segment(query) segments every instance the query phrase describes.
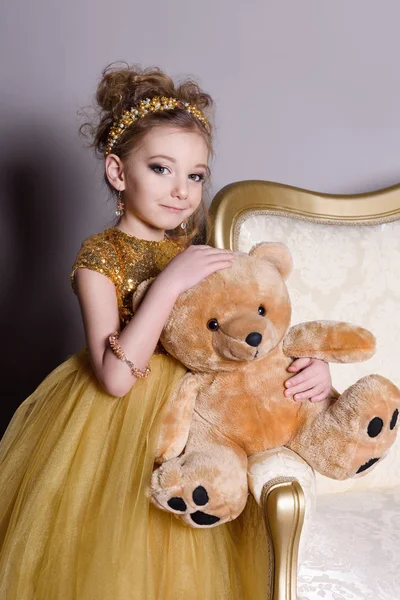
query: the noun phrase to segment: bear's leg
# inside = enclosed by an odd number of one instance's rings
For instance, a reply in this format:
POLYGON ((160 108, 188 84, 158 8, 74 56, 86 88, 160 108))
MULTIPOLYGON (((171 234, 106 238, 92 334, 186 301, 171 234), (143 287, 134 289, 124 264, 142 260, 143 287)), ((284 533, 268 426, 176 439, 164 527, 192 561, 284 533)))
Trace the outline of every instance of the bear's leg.
POLYGON ((191 526, 200 528, 216 526, 236 518, 244 508, 248 497, 247 474, 247 456, 243 449, 230 443, 225 439, 220 440, 198 429, 205 429, 204 424, 193 423, 187 447, 181 456, 165 462, 153 472, 150 493, 152 502, 161 509, 171 512, 191 526))
POLYGON ((305 422, 288 446, 300 455, 316 470, 324 475, 336 479, 344 479, 368 472, 368 469, 384 457, 395 440, 399 418, 400 402, 400 391, 390 380, 378 375, 370 375, 361 379, 349 388, 324 411, 318 411, 314 419, 312 405, 305 406, 305 422))
POLYGON ((164 462, 172 458, 179 456, 185 447, 188 439, 195 402, 199 387, 202 382, 202 376, 187 373, 182 379, 177 386, 168 402, 166 409, 162 412, 162 422, 159 434, 156 450, 155 462, 160 463, 164 462))

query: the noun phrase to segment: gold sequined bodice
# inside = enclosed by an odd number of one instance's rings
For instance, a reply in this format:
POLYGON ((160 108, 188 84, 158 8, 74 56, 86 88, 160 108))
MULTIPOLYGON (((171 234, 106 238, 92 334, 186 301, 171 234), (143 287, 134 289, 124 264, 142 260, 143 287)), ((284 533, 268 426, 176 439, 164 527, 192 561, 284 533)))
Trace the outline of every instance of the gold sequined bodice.
POLYGON ((76 258, 71 274, 71 283, 75 292, 74 277, 76 269, 83 267, 99 272, 108 277, 113 283, 116 289, 121 328, 125 326, 133 316, 132 303, 132 296, 138 285, 142 282, 150 278, 156 277, 177 254, 182 251, 182 247, 168 238, 161 241, 150 241, 137 238, 116 228, 110 228, 85 240, 76 258))

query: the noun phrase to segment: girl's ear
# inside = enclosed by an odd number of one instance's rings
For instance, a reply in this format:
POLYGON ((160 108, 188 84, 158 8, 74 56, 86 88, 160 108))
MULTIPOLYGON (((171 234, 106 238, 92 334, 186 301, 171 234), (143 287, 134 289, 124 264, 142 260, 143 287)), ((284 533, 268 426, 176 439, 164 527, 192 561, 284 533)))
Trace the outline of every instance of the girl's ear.
POLYGON ((132 300, 132 304, 133 312, 135 312, 141 303, 146 294, 148 290, 155 278, 151 278, 142 282, 136 289, 133 295, 132 300))
POLYGON ((290 273, 293 265, 291 256, 287 246, 281 243, 265 243, 263 242, 256 245, 250 250, 249 255, 268 261, 276 268, 281 275, 283 279, 286 279, 290 273))
POLYGON ((125 188, 124 166, 120 158, 114 154, 109 154, 105 160, 105 170, 106 176, 110 184, 117 190, 122 192, 125 188))

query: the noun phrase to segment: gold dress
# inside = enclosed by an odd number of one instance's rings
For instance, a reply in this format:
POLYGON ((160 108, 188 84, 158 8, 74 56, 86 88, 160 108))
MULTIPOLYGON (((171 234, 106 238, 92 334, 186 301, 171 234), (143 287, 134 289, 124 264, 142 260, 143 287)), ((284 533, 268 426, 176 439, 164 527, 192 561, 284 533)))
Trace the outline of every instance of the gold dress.
MULTIPOLYGON (((146 494, 153 467, 154 448, 162 412, 172 389, 185 373, 184 366, 158 348, 151 359, 152 374, 147 378, 140 379, 123 398, 112 397, 101 388, 92 371, 85 347, 56 368, 18 408, 0 444, 0 600, 264 600, 267 596, 268 569, 266 539, 260 511, 251 499, 239 520, 210 529, 191 529, 173 516, 154 507, 146 494)), ((134 289, 141 281, 157 275, 181 249, 169 239, 158 242, 144 241, 113 228, 85 240, 73 268, 86 267, 101 272, 112 280, 116 288, 122 327, 132 316, 130 305, 134 289)))

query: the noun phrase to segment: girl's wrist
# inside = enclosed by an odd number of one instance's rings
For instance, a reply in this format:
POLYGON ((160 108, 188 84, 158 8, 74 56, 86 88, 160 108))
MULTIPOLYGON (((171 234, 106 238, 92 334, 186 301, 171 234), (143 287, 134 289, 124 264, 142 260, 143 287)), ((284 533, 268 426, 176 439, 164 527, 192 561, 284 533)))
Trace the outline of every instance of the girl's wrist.
POLYGON ((178 284, 165 276, 163 271, 156 278, 153 283, 152 287, 154 287, 158 294, 160 294, 162 298, 168 301, 169 300, 174 304, 177 299, 182 292, 179 288, 178 284))

